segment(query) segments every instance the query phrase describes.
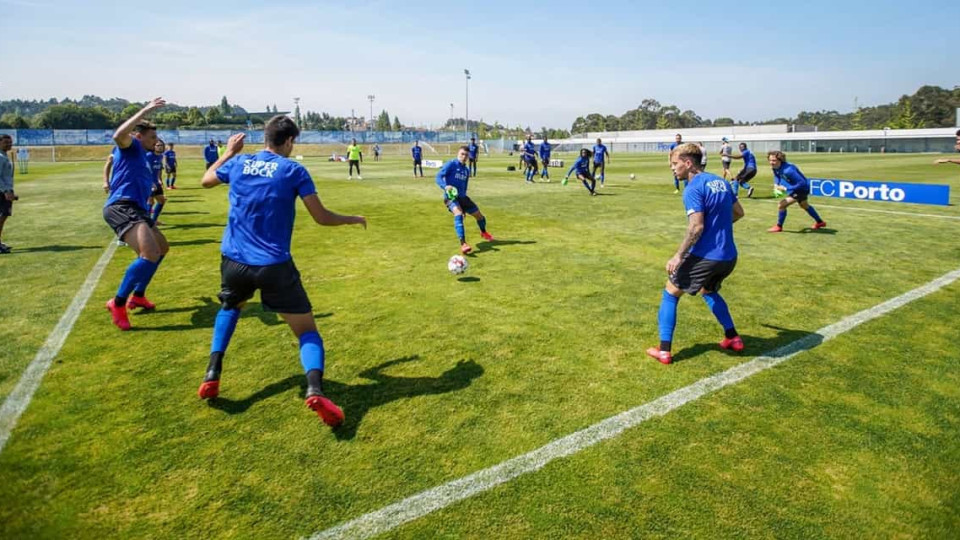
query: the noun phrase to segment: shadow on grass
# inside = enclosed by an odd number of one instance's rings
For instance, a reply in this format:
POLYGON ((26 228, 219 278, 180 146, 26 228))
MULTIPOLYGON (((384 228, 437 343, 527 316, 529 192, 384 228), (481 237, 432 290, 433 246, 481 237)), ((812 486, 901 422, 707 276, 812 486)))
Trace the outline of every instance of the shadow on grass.
MULTIPOLYGON (((415 355, 388 361, 361 372, 359 376, 375 382, 371 384, 360 384, 352 385, 330 380, 324 380, 324 393, 343 409, 346 421, 333 432, 338 440, 353 440, 365 415, 372 409, 397 400, 421 396, 448 393, 464 389, 484 373, 484 367, 472 360, 463 360, 437 377, 399 377, 382 374, 383 370, 396 365, 418 360, 419 356, 415 355)), ((297 387, 302 398, 306 392, 306 378, 297 374, 271 384, 243 399, 235 400, 219 397, 209 401, 209 406, 230 414, 242 413, 255 403, 297 387)))
POLYGON ((172 224, 164 226, 164 230, 181 229, 195 229, 217 227, 222 227, 225 225, 222 223, 188 223, 184 224, 172 224))
MULTIPOLYGON (((190 203, 199 202, 203 200, 202 198, 190 196, 184 196, 182 197, 168 197, 165 204, 180 203, 190 203)), ((164 212, 166 213, 170 211, 164 212)))
POLYGON ((480 278, 472 276, 467 276, 469 277, 461 277, 456 280, 459 282, 468 283, 479 282, 480 278))
POLYGON ((503 246, 518 245, 525 245, 536 244, 536 241, 510 240, 494 240, 489 242, 485 241, 480 242, 475 245, 475 248, 471 255, 491 251, 499 251, 499 247, 503 246))
MULTIPOLYGON (((202 305, 181 308, 157 309, 146 311, 141 310, 131 313, 136 318, 148 316, 152 314, 169 313, 190 313, 190 324, 170 325, 151 327, 143 327, 135 326, 130 330, 151 331, 175 331, 190 330, 200 328, 212 328, 217 314, 220 309, 220 302, 211 297, 198 297, 202 305)), ((265 325, 270 326, 285 324, 282 318, 275 312, 265 311, 260 303, 249 301, 241 311, 241 319, 255 318, 265 325)), ((317 319, 330 317, 334 313, 316 313, 313 318, 317 319)))
POLYGON ((11 252, 11 254, 24 253, 49 252, 66 252, 93 249, 102 249, 103 246, 88 246, 66 245, 51 245, 47 246, 40 246, 25 248, 14 248, 11 252))
POLYGON ((826 228, 822 228, 816 230, 810 227, 806 227, 800 230, 783 230, 782 232, 794 234, 819 234, 834 235, 838 232, 836 229, 826 228))
POLYGON ((209 244, 220 243, 220 239, 195 239, 197 240, 168 242, 171 247, 183 246, 204 245, 209 244))
POLYGON ((211 212, 199 211, 167 211, 162 213, 165 215, 206 215, 211 212))
POLYGON ((741 334, 745 347, 743 351, 738 353, 721 349, 716 342, 695 345, 678 351, 673 357, 674 363, 690 359, 705 353, 713 351, 720 351, 732 356, 750 357, 764 355, 775 357, 783 356, 799 350, 812 348, 820 344, 823 340, 823 336, 808 331, 788 329, 771 325, 764 324, 761 326, 778 331, 775 336, 767 337, 757 337, 745 334, 741 334), (788 351, 781 350, 784 346, 798 341, 802 341, 788 351))

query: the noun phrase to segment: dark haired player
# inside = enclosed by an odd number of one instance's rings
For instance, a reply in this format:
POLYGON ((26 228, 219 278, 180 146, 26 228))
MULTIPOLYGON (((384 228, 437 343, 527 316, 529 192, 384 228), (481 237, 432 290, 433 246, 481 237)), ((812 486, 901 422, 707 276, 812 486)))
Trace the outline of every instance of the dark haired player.
POLYGON ((741 142, 738 146, 740 154, 731 156, 732 159, 742 159, 744 162, 744 168, 731 180, 734 191, 734 195, 738 195, 740 187, 747 188, 747 197, 751 198, 755 189, 749 185, 749 181, 757 174, 756 160, 754 155, 747 147, 746 143, 741 142))
MULTIPOLYGON (((678 133, 675 136, 675 142, 670 144, 669 149, 668 159, 668 163, 672 167, 672 154, 674 149, 683 144, 682 135, 678 133)), ((674 194, 680 194, 679 185, 680 179, 674 173, 674 181, 675 189, 674 194)), ((684 187, 686 187, 688 183, 688 179, 684 179, 684 187)))
POLYGON ((467 254, 472 251, 472 247, 466 242, 464 226, 464 212, 474 217, 481 232, 481 237, 487 241, 495 240, 486 230, 486 219, 477 206, 467 194, 467 190, 470 174, 467 165, 469 150, 467 146, 461 146, 458 151, 457 157, 447 162, 438 172, 436 176, 436 184, 444 191, 444 203, 448 210, 454 217, 454 225, 456 233, 459 239, 462 253, 467 254))
POLYGON ((522 151, 522 159, 525 169, 525 178, 527 183, 535 183, 534 178, 538 171, 538 165, 537 161, 536 148, 532 141, 532 136, 528 136, 526 141, 523 146, 522 151))
POLYGON ((415 145, 411 148, 411 152, 413 161, 413 167, 414 177, 417 177, 417 171, 419 167, 419 176, 423 178, 422 159, 422 148, 419 144, 419 141, 415 141, 415 145))
POLYGON ((606 162, 611 161, 610 154, 606 146, 602 144, 601 138, 597 138, 596 143, 592 149, 593 159, 593 166, 592 175, 599 180, 601 188, 604 186, 605 176, 605 168, 606 162), (597 170, 600 169, 600 174, 597 178, 597 170))
POLYGON ((163 98, 155 98, 118 128, 113 135, 116 145, 112 153, 112 173, 107 185, 109 196, 103 209, 103 217, 115 232, 117 237, 137 253, 137 257, 128 267, 114 297, 105 304, 111 314, 113 322, 120 330, 130 330, 127 309, 137 308, 152 309, 156 306, 145 298, 145 291, 169 249, 169 244, 150 216, 147 202, 154 187, 156 175, 145 159, 145 148, 153 148, 157 141, 156 126, 144 119, 148 113, 165 105, 163 98))
POLYGON ((550 179, 548 170, 552 149, 552 145, 548 142, 545 136, 543 140, 539 146, 538 151, 542 166, 542 171, 540 175, 541 179, 545 179, 550 183, 550 179))
POLYGON ((219 158, 219 154, 218 147, 214 139, 210 139, 208 145, 204 149, 204 156, 206 164, 206 169, 209 169, 213 164, 217 162, 219 158))
POLYGON ((785 154, 780 151, 769 151, 768 156, 768 162, 772 168, 775 179, 775 189, 787 192, 787 197, 778 201, 778 220, 776 225, 770 228, 768 232, 776 233, 783 231, 782 227, 787 215, 787 208, 794 203, 798 203, 815 221, 812 227, 814 230, 822 228, 826 225, 814 208, 808 202, 810 191, 810 184, 808 180, 796 166, 787 162, 785 154))
POLYGON ((583 147, 580 151, 580 155, 568 171, 562 181, 562 185, 566 185, 571 173, 576 172, 577 177, 592 196, 596 196, 596 179, 590 171, 591 150, 583 147), (590 183, 587 183, 588 179, 590 183))
POLYGON ((724 330, 725 336, 719 347, 737 352, 744 350, 744 343, 736 330, 727 305, 718 292, 724 279, 732 273, 737 263, 737 249, 734 243, 733 223, 743 217, 744 211, 727 181, 715 175, 699 170, 702 154, 697 144, 679 144, 671 153, 671 166, 676 177, 689 182, 683 193, 683 199, 688 221, 686 234, 677 251, 666 265, 668 278, 663 291, 658 317, 660 346, 647 349, 646 353, 663 364, 672 363, 671 349, 677 317, 677 308, 680 297, 685 293, 692 295, 702 293, 704 300, 724 330))
MULTIPOLYGON (((16 198, 14 187, 13 165, 8 157, 8 153, 12 147, 12 137, 8 134, 0 134, 0 235, 2 235, 3 227, 8 217, 12 216, 12 211, 13 203, 16 198)), ((13 249, 9 246, 0 242, 0 254, 8 254, 13 249)))
POLYGON ((177 189, 175 186, 177 171, 177 162, 176 153, 174 149, 174 143, 167 143, 167 149, 163 154, 164 162, 164 166, 166 174, 166 186, 170 189, 177 189))
POLYGON ((471 136, 470 140, 470 144, 468 146, 468 164, 470 171, 471 176, 476 177, 477 175, 477 161, 478 157, 479 147, 476 143, 476 138, 471 136))
POLYGON ((263 309, 279 313, 299 340, 300 358, 307 380, 306 405, 317 413, 326 425, 334 427, 342 423, 344 416, 340 408, 323 395, 324 347, 312 313, 312 307, 290 253, 290 247, 296 211, 296 201, 299 197, 316 223, 328 226, 358 224, 367 227, 363 216, 345 216, 334 213, 325 208, 318 197, 313 180, 303 166, 289 158, 300 130, 289 116, 278 115, 267 121, 264 131, 265 148, 255 154, 240 154, 245 134, 230 136, 225 153, 202 177, 203 188, 211 188, 223 183, 228 184, 230 208, 221 246, 221 308, 215 319, 209 364, 198 394, 203 400, 218 397, 223 358, 245 303, 259 290, 263 309))
POLYGON ((160 214, 166 201, 166 197, 164 196, 162 175, 163 173, 163 151, 165 146, 162 140, 158 139, 153 148, 153 150, 146 153, 146 158, 151 169, 154 175, 154 185, 148 203, 148 208, 151 218, 157 226, 162 225, 158 220, 160 214))

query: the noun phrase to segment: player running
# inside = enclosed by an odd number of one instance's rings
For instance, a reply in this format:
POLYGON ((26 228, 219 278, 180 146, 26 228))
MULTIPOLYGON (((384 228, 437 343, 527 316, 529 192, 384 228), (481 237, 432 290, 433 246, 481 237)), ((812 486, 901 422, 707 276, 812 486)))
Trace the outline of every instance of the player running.
POLYGON ((115 232, 119 239, 129 245, 138 256, 128 267, 114 297, 105 304, 111 315, 113 324, 123 331, 130 330, 127 310, 137 308, 152 309, 156 306, 145 297, 145 291, 169 249, 169 244, 164 236, 156 227, 147 207, 147 201, 154 186, 156 177, 146 160, 144 148, 153 148, 157 141, 156 126, 144 119, 147 114, 165 105, 163 98, 155 98, 120 126, 113 135, 116 145, 107 166, 113 166, 108 185, 109 196, 103 209, 103 217, 115 232))
POLYGON ((470 143, 468 146, 468 164, 470 171, 471 176, 476 177, 477 175, 477 162, 479 147, 476 143, 475 137, 470 137, 470 143))
POLYGON ((590 171, 591 151, 585 147, 580 150, 580 155, 568 171, 561 183, 564 187, 567 184, 570 174, 576 172, 577 177, 592 196, 596 196, 596 179, 590 171))
POLYGON ((361 148, 357 144, 356 139, 352 139, 351 145, 347 146, 347 154, 349 165, 348 179, 352 179, 353 168, 356 167, 357 175, 359 180, 362 180, 360 169, 360 164, 363 159, 361 148))
POLYGON ((158 139, 154 146, 153 151, 146 153, 146 157, 154 176, 154 183, 147 206, 151 218, 157 226, 162 225, 158 220, 160 214, 166 201, 164 194, 163 179, 163 162, 164 158, 163 153, 165 145, 162 140, 158 139))
MULTIPOLYGON (((675 142, 669 146, 668 160, 668 164, 672 167, 672 156, 673 152, 679 145, 683 144, 682 139, 682 135, 678 133, 675 137, 675 142)), ((674 181, 675 189, 674 194, 679 194, 679 184, 680 180, 675 173, 674 176, 674 181)), ((686 187, 688 183, 688 179, 684 179, 684 187, 686 187)))
POLYGON ((646 353, 663 364, 669 364, 673 361, 671 349, 677 318, 677 308, 680 297, 685 293, 692 295, 702 293, 705 302, 724 330, 725 338, 719 343, 719 347, 737 352, 744 350, 744 343, 736 330, 726 302, 718 293, 724 279, 732 273, 736 265, 738 255, 733 236, 733 223, 744 216, 744 211, 727 181, 715 175, 700 171, 699 166, 701 155, 699 148, 693 144, 680 144, 671 153, 671 165, 675 175, 690 182, 682 194, 688 221, 686 234, 677 251, 665 266, 668 276, 662 296, 658 317, 660 346, 647 349, 646 353))
POLYGON ((538 165, 535 145, 532 143, 532 136, 528 136, 526 141, 523 146, 522 153, 522 160, 525 166, 526 182, 529 183, 535 183, 534 178, 538 171, 538 165))
POLYGON ((539 156, 542 164, 542 171, 540 175, 541 179, 545 178, 547 182, 550 182, 549 172, 548 171, 552 148, 552 147, 545 136, 538 149, 539 156))
POLYGON ((728 177, 730 167, 732 160, 732 148, 727 138, 722 138, 722 143, 720 151, 723 178, 726 180, 728 177))
POLYGON ((469 150, 467 146, 461 146, 458 151, 457 157, 447 162, 439 171, 436 176, 436 183, 444 192, 444 203, 448 210, 454 217, 454 227, 460 242, 462 254, 469 254, 473 248, 466 242, 464 224, 464 213, 469 214, 475 218, 483 239, 487 241, 495 240, 486 230, 486 219, 477 206, 467 195, 467 190, 470 174, 467 165, 469 150))
POLYGON ((787 207, 797 202, 815 221, 812 227, 815 230, 823 228, 826 224, 813 207, 808 202, 810 190, 810 184, 808 180, 796 166, 787 162, 785 154, 780 151, 769 151, 768 156, 768 161, 773 170, 775 181, 775 189, 787 193, 786 198, 780 200, 778 204, 779 211, 777 224, 769 229, 768 232, 777 233, 783 231, 782 227, 787 215, 787 207))
POLYGON ((163 153, 164 161, 164 167, 166 174, 166 186, 170 189, 177 189, 175 186, 177 171, 177 162, 176 153, 174 149, 174 143, 167 143, 167 150, 163 153))
POLYGON ((602 144, 601 138, 597 138, 596 143, 592 149, 593 159, 593 165, 592 176, 599 179, 601 189, 604 185, 605 177, 605 166, 607 162, 611 161, 611 155, 606 146, 602 144), (597 170, 600 169, 600 174, 597 178, 597 170))
POLYGON ((738 146, 740 151, 739 155, 731 155, 732 159, 742 159, 744 162, 744 167, 732 181, 735 196, 739 194, 739 188, 743 187, 747 189, 747 197, 751 198, 755 189, 749 185, 749 181, 756 176, 757 172, 756 159, 752 152, 748 149, 746 143, 741 142, 738 146))
POLYGON ((422 162, 422 148, 419 144, 419 141, 415 141, 415 145, 411 148, 411 152, 413 160, 413 167, 414 177, 417 177, 417 171, 419 167, 419 175, 422 179, 423 175, 422 162))
POLYGON ((300 359, 307 379, 306 405, 317 413, 326 425, 334 427, 343 422, 343 411, 323 395, 324 345, 316 326, 311 304, 290 253, 290 247, 296 212, 296 201, 299 197, 316 223, 327 226, 358 224, 367 227, 363 216, 343 216, 326 209, 320 201, 312 178, 303 166, 289 158, 300 130, 290 118, 278 115, 267 121, 264 131, 265 148, 256 154, 240 154, 245 135, 241 133, 230 137, 225 154, 202 177, 203 188, 211 188, 223 183, 228 184, 230 208, 221 246, 221 308, 215 319, 209 364, 198 394, 202 400, 218 397, 223 358, 245 303, 259 290, 264 310, 278 312, 299 340, 300 359))

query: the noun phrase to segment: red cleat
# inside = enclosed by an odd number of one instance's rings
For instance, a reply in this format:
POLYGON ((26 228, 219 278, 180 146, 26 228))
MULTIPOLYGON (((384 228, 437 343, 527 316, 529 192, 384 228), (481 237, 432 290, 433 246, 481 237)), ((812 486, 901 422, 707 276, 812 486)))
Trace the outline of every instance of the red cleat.
POLYGON ((327 398, 321 395, 314 395, 308 397, 305 402, 308 407, 316 412, 323 422, 329 426, 334 428, 340 425, 344 420, 344 414, 340 408, 327 398))
POLYGON ((663 364, 668 364, 672 363, 672 355, 670 351, 661 351, 660 349, 653 347, 646 349, 646 354, 651 357, 663 364))
POLYGON ((484 240, 489 241, 494 241, 494 237, 489 233, 484 231, 485 232, 481 232, 481 236, 484 240))
POLYGON ((132 310, 136 308, 141 308, 145 310, 153 310, 156 306, 151 302, 144 297, 131 296, 128 300, 126 306, 128 310, 132 310))
POLYGON ((778 225, 775 225, 767 230, 767 232, 774 233, 778 233, 783 231, 782 227, 778 225))
POLYGON ((811 228, 815 230, 820 229, 826 227, 826 222, 822 221, 815 223, 811 228))
POLYGON ((128 318, 127 312, 124 306, 117 307, 115 304, 115 299, 113 298, 106 303, 106 309, 110 311, 113 323, 116 326, 122 331, 128 331, 131 327, 128 318))
POLYGON ((723 349, 728 350, 732 350, 735 352, 741 352, 744 348, 744 344, 740 336, 736 336, 736 337, 728 339, 723 339, 718 345, 723 349))
POLYGON ((461 244, 461 253, 464 254, 468 254, 472 251, 472 247, 468 244, 464 242, 464 243, 461 244))
POLYGON ((214 380, 210 381, 205 381, 199 386, 198 395, 200 399, 210 399, 218 397, 219 393, 219 380, 214 380))

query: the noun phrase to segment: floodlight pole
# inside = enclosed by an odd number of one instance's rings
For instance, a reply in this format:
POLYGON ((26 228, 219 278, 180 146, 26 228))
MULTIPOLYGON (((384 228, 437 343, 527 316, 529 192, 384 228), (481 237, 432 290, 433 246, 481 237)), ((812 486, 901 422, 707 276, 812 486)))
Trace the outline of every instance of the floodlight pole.
POLYGON ((467 139, 469 139, 469 81, 471 77, 470 71, 468 69, 464 69, 465 79, 465 130, 467 139))
POLYGON ((450 128, 455 130, 455 127, 453 121, 454 109, 454 105, 455 104, 451 103, 449 104, 450 108, 450 120, 448 123, 450 128))
POLYGON ((373 94, 367 96, 368 101, 369 99, 370 105, 370 115, 369 119, 370 123, 370 128, 368 129, 372 130, 373 128, 373 103, 375 99, 375 95, 371 95, 373 94))

